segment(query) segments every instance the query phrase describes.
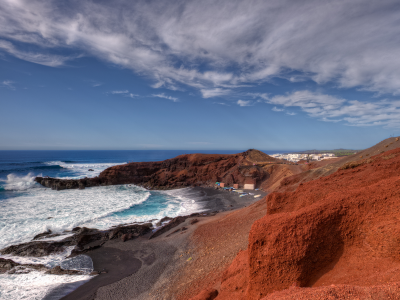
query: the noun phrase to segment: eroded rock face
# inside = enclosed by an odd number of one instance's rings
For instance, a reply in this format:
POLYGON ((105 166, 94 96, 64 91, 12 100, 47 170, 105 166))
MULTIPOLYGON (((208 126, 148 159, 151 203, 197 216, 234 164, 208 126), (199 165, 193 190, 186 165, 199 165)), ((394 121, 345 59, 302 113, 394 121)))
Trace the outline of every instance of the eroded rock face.
POLYGON ((379 284, 384 277, 386 282, 400 281, 400 255, 400 240, 396 238, 400 233, 400 222, 398 218, 400 211, 400 148, 374 157, 352 169, 339 170, 332 175, 300 185, 295 192, 273 193, 267 197, 268 214, 253 224, 249 238, 249 285, 247 291, 247 299, 257 299, 274 291, 286 289, 291 286, 306 287, 333 284, 352 284, 368 286, 379 284), (396 269, 395 275, 387 276, 389 269, 391 274, 396 269))
POLYGON ((35 181, 45 186, 55 190, 72 189, 106 185, 129 184, 139 185, 151 189, 169 189, 190 186, 195 186, 211 184, 220 181, 230 185, 236 184, 243 185, 245 178, 251 177, 259 184, 269 176, 269 173, 256 163, 281 162, 257 150, 249 150, 242 153, 231 155, 203 154, 195 154, 181 155, 177 157, 160 162, 144 162, 130 163, 111 167, 101 172, 99 176, 94 178, 87 178, 76 180, 69 180, 41 177, 36 177, 35 181))
POLYGON ((397 286, 400 281, 400 195, 400 148, 370 157, 353 168, 343 168, 328 176, 301 184, 294 192, 273 193, 266 197, 268 208, 268 214, 255 222, 250 232, 248 249, 240 253, 222 277, 220 293, 216 299, 294 299, 326 299, 322 297, 337 291, 339 295, 359 296, 363 300, 369 292, 378 295, 380 289, 385 296, 391 289, 398 298, 400 293, 397 286), (348 285, 344 288, 334 289, 318 288, 334 285, 348 285), (396 289, 391 288, 396 284, 396 289))

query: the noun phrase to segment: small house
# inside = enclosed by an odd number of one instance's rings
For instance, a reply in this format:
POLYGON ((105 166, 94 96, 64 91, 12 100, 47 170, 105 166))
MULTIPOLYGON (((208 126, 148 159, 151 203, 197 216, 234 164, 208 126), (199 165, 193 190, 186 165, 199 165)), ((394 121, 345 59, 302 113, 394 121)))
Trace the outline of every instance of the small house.
POLYGON ((255 188, 256 183, 256 179, 252 178, 246 178, 244 184, 244 189, 249 189, 254 190, 255 188))

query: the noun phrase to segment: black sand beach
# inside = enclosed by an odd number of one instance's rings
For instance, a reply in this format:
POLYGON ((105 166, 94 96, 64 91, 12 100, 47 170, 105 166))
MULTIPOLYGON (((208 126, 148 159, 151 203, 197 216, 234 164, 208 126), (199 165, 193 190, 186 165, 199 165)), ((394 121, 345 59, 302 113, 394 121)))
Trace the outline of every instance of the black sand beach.
POLYGON ((226 190, 217 190, 213 188, 207 188, 195 187, 194 189, 202 194, 201 202, 204 202, 204 211, 198 216, 187 218, 184 222, 155 238, 149 239, 152 233, 124 242, 120 239, 107 241, 102 247, 85 253, 93 259, 94 270, 101 273, 61 299, 67 300, 88 299, 173 299, 170 295, 163 293, 163 287, 168 286, 170 277, 177 273, 186 260, 181 259, 188 250, 189 238, 196 228, 210 218, 216 215, 225 214, 229 211, 250 205, 267 194, 261 191, 251 191, 257 195, 262 195, 258 199, 251 195, 241 197, 235 192, 230 192, 226 190))

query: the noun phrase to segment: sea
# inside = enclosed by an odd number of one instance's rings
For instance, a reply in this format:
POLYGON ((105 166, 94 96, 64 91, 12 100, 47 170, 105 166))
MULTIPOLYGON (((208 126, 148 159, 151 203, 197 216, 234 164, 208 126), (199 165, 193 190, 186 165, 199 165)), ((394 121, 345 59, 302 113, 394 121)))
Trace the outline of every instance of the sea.
MULTIPOLYGON (((69 190, 55 191, 44 187, 34 181, 35 176, 44 176, 74 179, 99 176, 100 172, 109 167, 130 162, 159 161, 175 157, 182 154, 199 153, 233 154, 241 151, 226 151, 216 150, 212 151, 164 150, 135 150, 133 151, 0 151, 0 250, 8 246, 31 241, 35 235, 50 230, 54 233, 63 233, 77 226, 101 229, 107 229, 116 225, 137 222, 156 222, 166 216, 172 217, 204 211, 200 201, 201 195, 193 189, 187 188, 164 191, 150 190, 134 185, 119 185, 87 188, 83 190, 69 190)), ((89 258, 82 256, 74 260, 65 258, 72 252, 72 247, 63 253, 40 258, 0 255, 0 257, 10 259, 20 263, 40 263, 50 267, 59 266, 85 271, 85 275, 48 275, 43 272, 22 270, 14 274, 0 274, 0 300, 28 299, 59 299, 89 280, 93 266, 89 258)), ((269 155, 279 151, 263 151, 269 155)), ((64 238, 69 234, 65 234, 54 239, 64 238)))

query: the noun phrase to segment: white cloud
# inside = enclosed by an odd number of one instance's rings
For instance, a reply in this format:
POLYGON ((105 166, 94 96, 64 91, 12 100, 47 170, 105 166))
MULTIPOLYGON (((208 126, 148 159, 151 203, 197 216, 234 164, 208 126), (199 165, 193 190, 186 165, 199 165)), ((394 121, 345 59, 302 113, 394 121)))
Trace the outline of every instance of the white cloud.
POLYGON ((125 0, 105 1, 73 1, 61 6, 57 0, 5 0, 0 2, 0 25, 1 49, 21 59, 49 66, 60 66, 73 57, 54 54, 59 48, 81 52, 133 70, 154 80, 156 88, 163 87, 175 90, 184 84, 199 90, 205 98, 223 95, 236 87, 267 80, 276 76, 286 78, 293 83, 310 79, 321 84, 329 82, 344 88, 354 87, 380 93, 400 94, 400 48, 398 18, 400 9, 396 0, 374 0, 330 1, 308 0, 304 1, 276 0, 235 1, 227 0, 216 1, 206 0, 151 1, 139 0, 134 2, 125 0), (35 46, 36 52, 20 50, 23 43, 35 46))
POLYGON ((249 101, 242 100, 238 100, 237 103, 238 105, 243 107, 244 106, 250 106, 254 105, 252 103, 252 101, 248 100, 249 101))
POLYGON ((293 112, 292 112, 286 112, 287 115, 291 115, 292 116, 297 114, 293 112))
POLYGON ((179 99, 175 97, 164 95, 166 94, 163 93, 159 94, 155 94, 151 95, 154 97, 163 98, 170 100, 174 102, 179 102, 179 99))
MULTIPOLYGON (((6 51, 8 53, 20 59, 25 60, 30 62, 47 66, 52 67, 58 67, 64 65, 66 61, 79 57, 80 56, 64 56, 48 54, 46 53, 30 52, 19 50, 12 44, 9 42, 4 40, 0 40, 0 50, 6 51)), ((0 22, 1 20, 1 14, 0 16, 0 22)))
POLYGON ((280 112, 284 111, 284 109, 280 109, 275 106, 275 107, 272 108, 272 111, 280 112))
POLYGON ((137 94, 130 93, 129 90, 117 90, 109 92, 112 94, 119 95, 126 97, 133 98, 139 97, 139 95, 137 94))
POLYGON ((116 91, 111 91, 111 94, 126 94, 130 92, 127 90, 114 90, 116 91))
MULTIPOLYGON (((386 127, 391 127, 400 128, 400 101, 379 100, 372 102, 363 102, 356 100, 347 100, 329 95, 303 90, 284 95, 280 95, 268 98, 265 101, 270 104, 279 105, 283 107, 298 107, 311 117, 327 122, 344 122, 344 124, 352 126, 375 126, 380 125, 386 127)), ((296 113, 286 112, 290 115, 294 115, 296 113)))
POLYGON ((219 88, 215 88, 213 89, 202 89, 200 90, 202 94, 203 98, 208 98, 221 96, 229 94, 232 91, 225 89, 219 88))
POLYGON ((14 82, 9 80, 6 80, 1 83, 1 84, 6 87, 12 90, 15 90, 16 89, 14 85, 14 82))
POLYGON ((223 105, 225 106, 229 106, 231 105, 221 102, 213 102, 213 104, 223 105))

